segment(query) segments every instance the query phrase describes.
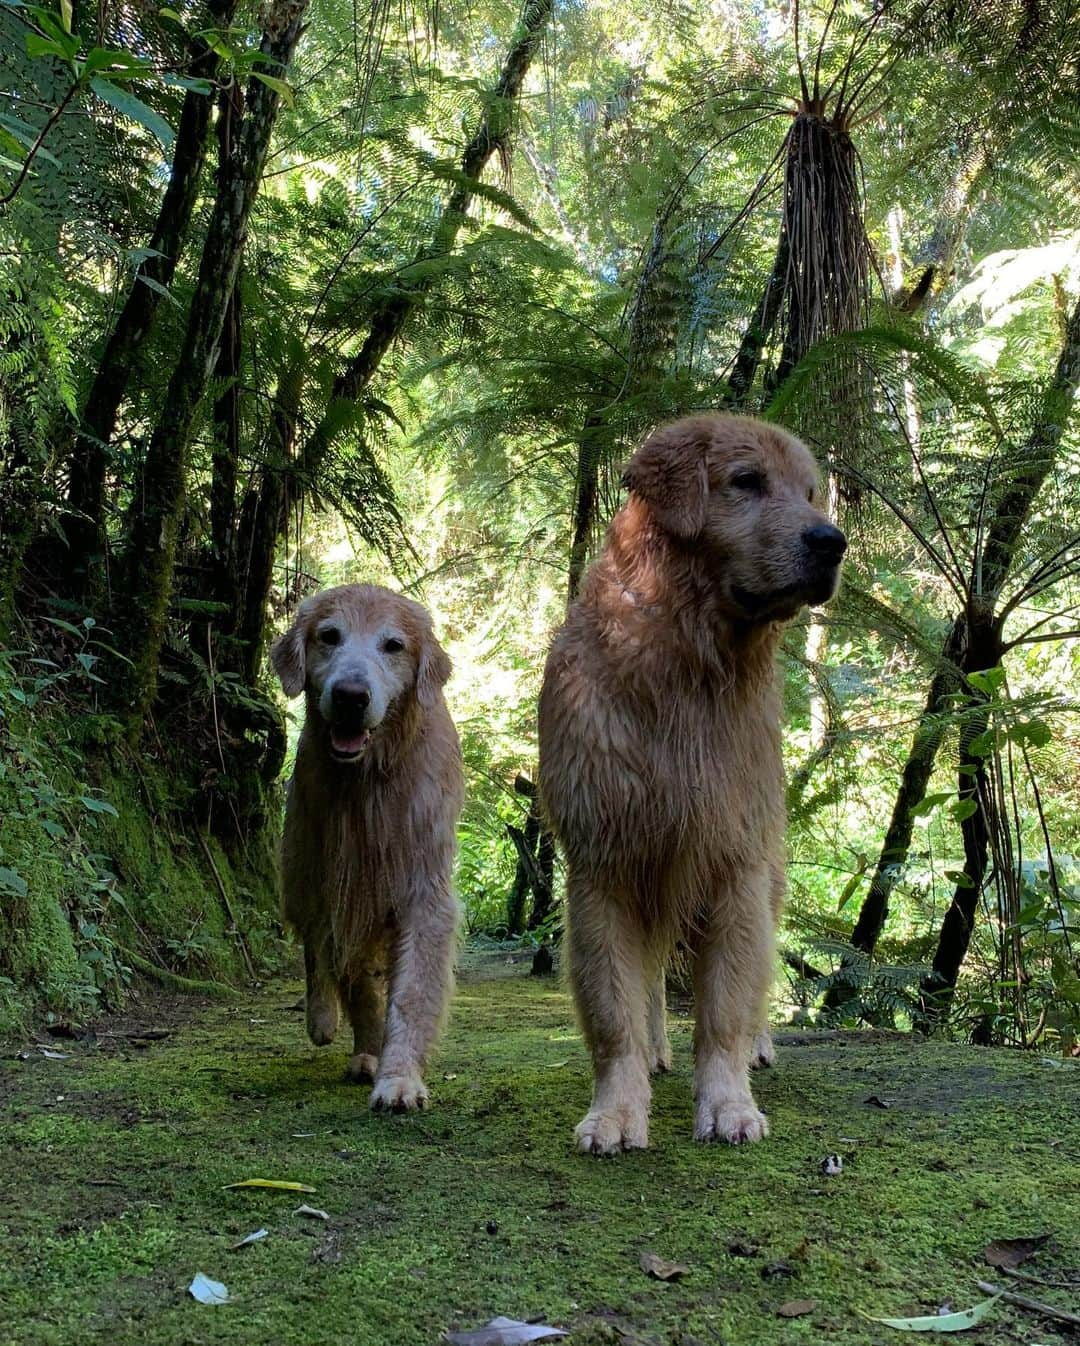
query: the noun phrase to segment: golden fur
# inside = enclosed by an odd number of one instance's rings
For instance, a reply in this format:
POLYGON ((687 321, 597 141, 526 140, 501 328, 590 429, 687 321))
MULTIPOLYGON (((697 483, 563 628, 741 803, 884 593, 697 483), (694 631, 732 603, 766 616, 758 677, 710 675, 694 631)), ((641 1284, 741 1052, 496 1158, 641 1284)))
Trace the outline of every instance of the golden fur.
POLYGON ((344 1006, 355 1037, 347 1074, 355 1080, 374 1080, 371 1106, 404 1110, 427 1105, 422 1070, 443 1018, 449 994, 458 908, 450 888, 456 825, 463 794, 460 748, 441 690, 451 671, 450 661, 435 639, 428 612, 415 602, 375 586, 347 585, 325 591, 301 603, 291 628, 274 643, 270 657, 288 696, 306 693, 306 715, 288 795, 282 862, 284 915, 303 940, 307 988, 307 1032, 316 1046, 331 1042, 344 1006))
POLYGON ((580 1149, 604 1155, 647 1144, 650 1071, 670 1068, 664 1004, 664 965, 677 941, 689 949, 695 990, 695 1135, 699 1140, 753 1141, 768 1133, 748 1086, 751 1052, 767 1063, 772 1053, 764 1018, 772 968, 774 929, 784 888, 784 791, 775 654, 783 623, 808 602, 823 602, 834 592, 845 539, 820 513, 817 471, 807 448, 783 429, 746 418, 713 414, 689 418, 655 431, 631 460, 624 479, 630 493, 549 652, 540 701, 540 789, 547 817, 565 851, 568 869, 568 957, 571 982, 595 1071, 593 1106, 576 1131, 580 1149))

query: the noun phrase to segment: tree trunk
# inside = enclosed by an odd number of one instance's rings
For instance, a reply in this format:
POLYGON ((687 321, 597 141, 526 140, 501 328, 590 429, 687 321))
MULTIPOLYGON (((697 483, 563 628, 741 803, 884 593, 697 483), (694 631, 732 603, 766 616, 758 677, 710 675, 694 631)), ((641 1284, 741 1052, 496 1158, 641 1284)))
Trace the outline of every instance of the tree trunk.
POLYGON ((514 883, 507 902, 507 934, 513 937, 521 935, 525 929, 525 905, 531 887, 535 891, 537 870, 536 853, 540 830, 540 821, 533 794, 523 830, 507 824, 507 831, 515 847, 519 860, 514 883))
POLYGON ((569 562, 567 608, 576 596, 587 565, 592 535, 595 529, 601 458, 601 432, 605 423, 601 412, 592 412, 586 417, 578 443, 578 449, 571 544, 569 562))
MULTIPOLYGON (((913 810, 924 798, 944 731, 941 715, 951 695, 960 688, 959 668, 970 673, 1000 660, 1000 643, 995 647, 985 638, 971 641, 966 613, 955 618, 913 740, 872 884, 852 935, 852 943, 864 952, 871 953, 888 914, 888 900, 907 859, 913 828, 913 810)), ((995 509, 973 565, 974 589, 967 609, 992 614, 980 621, 998 625, 994 613, 1019 540, 1035 500, 1054 463, 1080 381, 1080 301, 1068 319, 1065 341, 1042 405, 1040 417, 1015 461, 1013 481, 995 509)), ((957 890, 943 934, 948 950, 939 952, 942 970, 955 978, 952 968, 957 956, 969 892, 957 890)), ((964 834, 965 848, 977 841, 974 823, 964 834)))
MULTIPOLYGON (((256 197, 279 104, 279 93, 253 77, 248 85, 243 116, 233 138, 229 160, 222 171, 217 198, 210 221, 180 357, 170 381, 162 412, 149 444, 143 476, 145 494, 128 548, 129 590, 133 604, 129 651, 133 666, 126 712, 130 731, 136 735, 155 694, 159 659, 173 579, 176 542, 185 498, 188 450, 201 400, 214 373, 225 316, 238 273, 249 216, 256 197)), ((287 69, 299 37, 307 0, 280 0, 267 14, 261 46, 266 68, 280 73, 287 69)))
POLYGON ((216 373, 228 380, 226 386, 213 407, 214 432, 210 501, 210 520, 212 563, 212 598, 226 606, 228 615, 218 623, 219 632, 227 636, 232 630, 231 618, 237 607, 234 535, 238 467, 240 448, 240 371, 242 348, 241 284, 238 276, 226 313, 223 332, 221 355, 216 373))
POLYGON ((530 930, 537 930, 550 916, 554 903, 554 886, 555 840, 553 834, 546 829, 542 829, 540 834, 537 857, 538 881, 534 894, 534 902, 528 925, 530 930))
POLYGON ((851 939, 852 946, 870 955, 888 916, 888 902, 906 864, 914 828, 915 810, 925 796, 946 728, 945 718, 951 698, 959 687, 959 661, 966 639, 966 623, 961 617, 956 619, 944 646, 939 667, 932 680, 904 767, 892 813, 869 890, 863 902, 851 939))
MULTIPOLYGON (((185 96, 175 142, 171 172, 148 248, 151 254, 140 262, 123 306, 110 335, 85 404, 77 436, 69 452, 67 513, 61 524, 68 544, 68 568, 72 594, 85 598, 104 557, 106 545, 105 498, 110 445, 115 431, 119 411, 137 360, 172 278, 188 233, 206 153, 213 95, 189 91, 185 96)), ((191 78, 214 79, 221 58, 199 39, 195 39, 195 52, 186 71, 191 78)), ((229 27, 237 0, 210 0, 207 17, 210 27, 229 27)))
POLYGON ((303 383, 302 368, 293 367, 286 370, 279 381, 273 414, 269 449, 258 481, 247 494, 242 522, 238 560, 243 579, 235 628, 238 644, 238 672, 248 686, 256 683, 262 660, 266 625, 266 608, 273 582, 274 563, 279 540, 285 528, 288 509, 288 469, 292 458, 303 383))
POLYGON ((738 411, 745 406, 759 367, 765 346, 776 324, 783 299, 789 259, 789 249, 786 233, 782 230, 772 269, 754 314, 742 339, 723 398, 724 404, 738 411))
MULTIPOLYGON (((525 0, 514 42, 508 52, 496 87, 484 100, 485 109, 478 127, 463 154, 460 166, 462 177, 441 212, 431 243, 416 252, 416 264, 450 253, 467 215, 474 189, 492 155, 506 149, 511 131, 514 106, 533 57, 552 14, 554 0, 525 0)), ((302 454, 305 479, 313 480, 330 447, 337 418, 336 403, 356 403, 369 385, 387 352, 430 287, 429 279, 403 283, 395 293, 386 296, 375 307, 364 344, 335 380, 327 412, 313 430, 302 454)))

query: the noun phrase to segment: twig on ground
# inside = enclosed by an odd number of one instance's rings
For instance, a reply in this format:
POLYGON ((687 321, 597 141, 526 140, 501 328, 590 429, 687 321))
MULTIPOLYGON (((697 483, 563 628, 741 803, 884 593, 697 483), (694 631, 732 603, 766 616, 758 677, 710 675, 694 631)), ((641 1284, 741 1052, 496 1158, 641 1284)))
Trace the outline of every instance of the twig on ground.
POLYGON ((986 1293, 995 1295, 1007 1302, 1061 1322, 1067 1323, 1075 1327, 1080 1327, 1080 1315, 1075 1314, 1029 1297, 1013 1293, 991 1283, 981 1280, 977 1281, 978 1288, 986 1293))

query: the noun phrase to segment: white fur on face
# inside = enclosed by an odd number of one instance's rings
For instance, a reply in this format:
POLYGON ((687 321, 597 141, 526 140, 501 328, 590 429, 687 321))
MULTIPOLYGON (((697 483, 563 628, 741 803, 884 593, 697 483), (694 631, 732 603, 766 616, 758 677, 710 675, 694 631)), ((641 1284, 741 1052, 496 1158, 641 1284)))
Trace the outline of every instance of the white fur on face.
POLYGON ((307 655, 308 684, 320 716, 330 725, 335 749, 341 756, 358 756, 366 745, 368 735, 382 724, 393 704, 416 683, 416 663, 403 631, 383 618, 370 627, 358 626, 356 616, 337 613, 320 619, 309 636, 307 655), (346 687, 366 692, 369 699, 365 707, 335 702, 334 689, 346 687))

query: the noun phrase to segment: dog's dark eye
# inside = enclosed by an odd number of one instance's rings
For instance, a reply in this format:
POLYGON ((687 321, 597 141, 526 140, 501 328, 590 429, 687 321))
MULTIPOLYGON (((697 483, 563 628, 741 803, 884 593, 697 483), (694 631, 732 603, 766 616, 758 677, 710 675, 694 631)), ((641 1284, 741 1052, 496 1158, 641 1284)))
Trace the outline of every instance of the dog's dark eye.
POLYGON ((318 638, 321 643, 328 646, 337 646, 341 643, 342 635, 340 629, 331 626, 321 629, 318 633, 318 638))
POLYGON ((388 637, 382 643, 382 649, 384 653, 394 654, 402 652, 405 648, 405 643, 401 639, 394 637, 388 637))
POLYGON ((765 475, 757 470, 745 469, 735 473, 730 480, 730 485, 737 489, 760 494, 764 492, 766 483, 765 475))

